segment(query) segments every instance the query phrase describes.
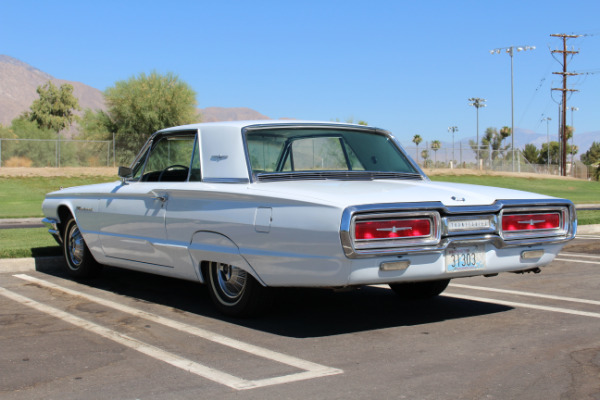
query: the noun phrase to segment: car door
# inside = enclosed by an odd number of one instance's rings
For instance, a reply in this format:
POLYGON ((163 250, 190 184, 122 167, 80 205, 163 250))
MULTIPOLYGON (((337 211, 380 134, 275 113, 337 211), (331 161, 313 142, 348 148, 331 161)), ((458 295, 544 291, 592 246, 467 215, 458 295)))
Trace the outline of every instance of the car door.
POLYGON ((123 262, 140 263, 144 265, 128 265, 157 272, 165 268, 174 268, 170 250, 170 243, 167 239, 165 223, 165 216, 170 192, 175 189, 182 190, 190 176, 195 174, 195 168, 192 168, 192 160, 196 143, 195 132, 168 133, 157 137, 151 146, 143 166, 136 171, 133 179, 119 186, 105 198, 100 200, 99 209, 102 220, 100 236, 103 251, 106 257, 114 260, 122 266, 123 262))

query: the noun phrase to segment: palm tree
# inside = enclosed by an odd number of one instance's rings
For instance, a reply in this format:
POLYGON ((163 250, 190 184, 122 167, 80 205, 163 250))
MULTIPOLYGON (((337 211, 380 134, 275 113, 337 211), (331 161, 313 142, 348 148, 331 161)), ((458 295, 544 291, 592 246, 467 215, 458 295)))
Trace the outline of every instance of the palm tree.
POLYGON ((437 165, 437 152, 441 147, 441 143, 439 140, 435 140, 431 142, 431 149, 434 151, 435 161, 434 165, 437 165))
POLYGON ((417 164, 419 161, 419 154, 418 147, 419 145, 422 141, 422 139, 420 135, 417 134, 413 136, 412 142, 416 144, 417 148, 417 164))

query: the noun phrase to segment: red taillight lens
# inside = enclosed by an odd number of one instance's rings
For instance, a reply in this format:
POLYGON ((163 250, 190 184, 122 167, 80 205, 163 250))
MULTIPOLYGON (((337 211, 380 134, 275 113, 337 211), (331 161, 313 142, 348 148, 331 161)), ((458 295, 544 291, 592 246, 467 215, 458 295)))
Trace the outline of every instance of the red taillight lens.
POLYGON ((371 221, 357 221, 355 227, 355 236, 356 240, 388 239, 403 238, 430 236, 432 229, 431 220, 427 218, 420 218, 416 219, 387 220, 371 221))
POLYGON ((541 213, 539 214, 516 214, 508 215, 504 214, 502 217, 502 231, 517 231, 540 230, 556 229, 560 228, 560 213, 541 213))

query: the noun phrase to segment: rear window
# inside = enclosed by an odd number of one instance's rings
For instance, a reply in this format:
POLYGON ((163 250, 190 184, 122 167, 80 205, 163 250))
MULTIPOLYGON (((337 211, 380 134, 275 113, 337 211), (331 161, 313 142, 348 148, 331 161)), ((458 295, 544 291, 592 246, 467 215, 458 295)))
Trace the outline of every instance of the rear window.
POLYGON ((246 133, 246 142, 253 174, 295 172, 363 171, 409 173, 418 173, 392 140, 385 135, 371 132, 353 130, 331 129, 287 129, 276 129, 253 130, 246 133))

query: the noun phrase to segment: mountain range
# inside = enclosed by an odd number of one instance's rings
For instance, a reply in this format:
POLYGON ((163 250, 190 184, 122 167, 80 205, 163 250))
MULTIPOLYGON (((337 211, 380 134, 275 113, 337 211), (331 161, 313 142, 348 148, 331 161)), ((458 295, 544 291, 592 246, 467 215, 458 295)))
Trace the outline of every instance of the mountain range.
MULTIPOLYGON (((15 58, 5 55, 0 55, 0 124, 6 126, 10 125, 11 121, 29 108, 34 100, 38 98, 37 87, 45 84, 50 81, 57 86, 67 83, 72 85, 74 89, 74 96, 78 98, 81 109, 89 108, 93 110, 105 110, 106 108, 102 91, 79 82, 75 82, 56 78, 15 58)), ((234 108, 209 107, 198 110, 202 117, 202 121, 207 122, 242 120, 264 120, 270 118, 252 109, 243 107, 234 108)))

